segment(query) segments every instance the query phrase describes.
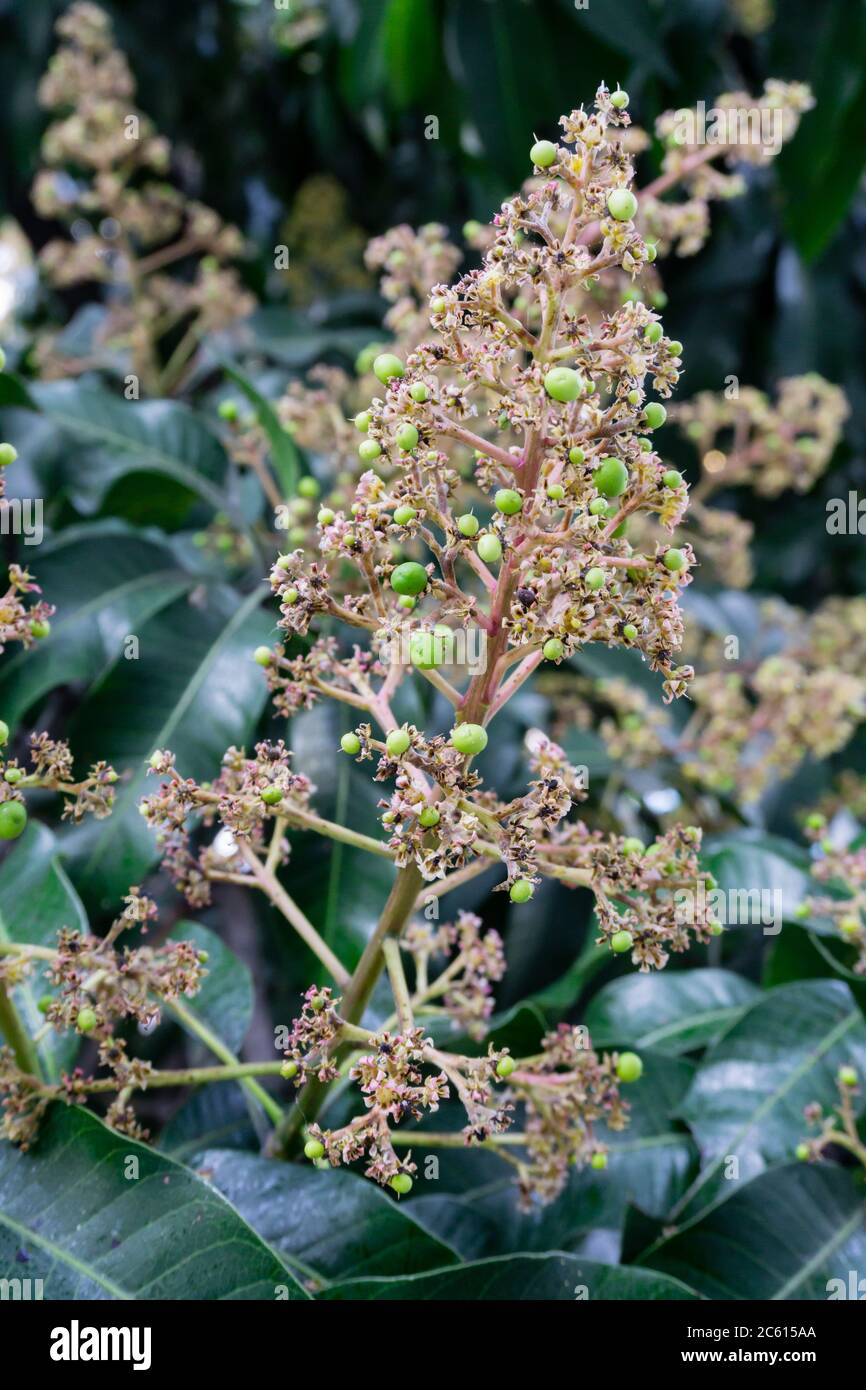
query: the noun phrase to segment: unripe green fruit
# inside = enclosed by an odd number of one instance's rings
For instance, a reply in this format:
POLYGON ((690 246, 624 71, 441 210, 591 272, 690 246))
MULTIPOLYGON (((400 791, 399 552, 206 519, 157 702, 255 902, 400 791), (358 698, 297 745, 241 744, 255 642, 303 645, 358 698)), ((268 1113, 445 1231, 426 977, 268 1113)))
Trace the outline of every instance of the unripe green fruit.
POLYGON ((291 1060, 283 1061, 280 1071, 281 1077, 286 1080, 291 1080, 297 1075, 299 1068, 296 1062, 291 1060))
POLYGON ((393 517, 395 523, 402 526, 408 525, 418 514, 416 509, 410 505, 404 504, 395 509, 393 517))
POLYGON ((622 847, 623 852, 628 855, 640 855, 644 853, 645 849, 644 841, 637 837, 627 837, 623 840, 622 847))
POLYGON ((583 389, 583 381, 579 374, 573 369, 565 367, 552 368, 545 376, 544 381, 545 392, 553 399, 563 403, 570 403, 577 399, 583 389))
POLYGON ((504 1079, 510 1076, 516 1070, 516 1062, 511 1056, 503 1056, 497 1064, 496 1071, 498 1076, 504 1079))
POLYGON ((285 591, 284 596, 284 600, 288 605, 292 606, 298 602, 300 597, 299 591, 293 587, 285 591))
POLYGON ((528 902, 533 895, 534 891, 532 883, 527 879, 522 878, 516 880, 512 885, 509 894, 511 901, 517 904, 522 904, 528 902))
POLYGON ((606 1169, 608 1163, 608 1159, 606 1153, 594 1153, 590 1161, 590 1165, 593 1170, 600 1171, 606 1169))
POLYGON ((616 221, 628 221, 634 218, 638 206, 637 197, 627 188, 615 188, 609 194, 607 200, 607 208, 609 213, 616 221))
POLYGON ((663 335, 663 331, 661 323, 657 322, 652 322, 645 328, 644 337, 647 343, 654 345, 660 340, 663 335))
POLYGON ((482 536, 478 542, 476 547, 479 557, 487 564, 498 563, 502 557, 502 547, 498 537, 489 533, 482 536))
POLYGON ((311 475, 305 475, 298 481, 298 492, 301 497, 308 499, 316 499, 320 494, 321 488, 316 478, 311 475))
POLYGON ((569 461, 576 466, 583 464, 585 457, 585 451, 581 448, 577 446, 573 446, 568 452, 569 461))
POLYGON ((412 399, 417 403, 425 403, 428 398, 428 388, 423 382, 416 382, 410 388, 409 393, 412 399))
POLYGON ((724 933, 724 928, 720 922, 714 921, 710 927, 710 934, 713 936, 719 936, 724 933))
POLYGON ((629 106, 629 96, 627 92, 619 88, 610 95, 611 105, 618 110, 623 110, 629 106))
POLYGON ((623 628, 623 635, 624 639, 630 642, 635 641, 638 635, 638 630, 634 624, 626 624, 623 628))
POLYGON ((407 1195, 412 1189, 413 1185, 413 1181, 410 1175, 401 1172, 394 1175, 389 1182, 389 1186, 399 1195, 407 1195))
POLYGON ((625 1083, 637 1081, 643 1073, 643 1064, 641 1059, 636 1053, 628 1051, 619 1055, 616 1070, 618 1078, 625 1083))
POLYGON ((647 256, 647 262, 652 263, 656 260, 657 254, 657 244, 653 242, 646 242, 647 256))
POLYGON ((821 812, 815 812, 808 815, 805 822, 807 828, 816 831, 823 829, 826 823, 826 818, 821 812))
POLYGON ((21 781, 24 775, 23 770, 17 767, 10 767, 6 769, 4 776, 7 783, 13 785, 21 781))
POLYGON ((442 315, 447 312, 448 306, 448 302, 446 298, 440 296, 433 299, 430 303, 431 313, 435 315, 442 315))
POLYGON ((557 146, 550 141, 542 140, 535 142, 530 151, 530 159, 535 166, 542 168, 548 168, 557 160, 557 146))
POLYGON ((0 839, 7 840, 18 838, 25 828, 27 821, 27 812, 25 806, 20 801, 10 801, 0 804, 0 839))
POLYGON ((547 485, 547 496, 554 501, 561 501, 565 495, 565 490, 562 484, 555 483, 547 485))
MULTIPOLYGON (((847 914, 839 919, 838 926, 841 933, 847 936, 852 936, 859 933, 861 926, 861 921, 858 915, 847 914)), ((800 904, 805 908, 803 915, 808 917, 809 913, 808 906, 800 904)))
POLYGON ((325 1152, 324 1146, 318 1139, 310 1139, 305 1144, 304 1149, 304 1153, 307 1158, 314 1161, 323 1157, 325 1152))
POLYGON ((29 624, 30 631, 34 638, 39 639, 44 639, 50 634, 51 628, 50 622, 46 620, 32 619, 29 624))
POLYGON ((261 798, 267 805, 271 806, 279 804, 283 797, 282 789, 274 785, 263 790, 261 794, 261 798))
POLYGON ((472 538, 477 534, 480 524, 477 517, 470 513, 466 513, 457 518, 457 528, 461 535, 467 538, 472 538))
POLYGON ((83 1007, 78 1013, 76 1021, 79 1031, 86 1033, 93 1031, 97 1024, 97 1016, 94 1010, 89 1007, 83 1007))
POLYGON ((681 357, 683 350, 683 344, 678 340, 671 340, 668 345, 667 350, 672 357, 681 357))
POLYGON ((653 307, 657 309, 664 309, 668 302, 668 296, 664 291, 659 290, 652 293, 650 297, 650 301, 653 307))
POLYGON ((475 756, 486 748, 488 741, 488 735, 486 731, 481 725, 470 723, 463 723, 452 729, 450 736, 450 744, 462 754, 468 756, 475 756))
POLYGON ((855 1087, 858 1083, 858 1075, 855 1069, 850 1066, 843 1066, 839 1068, 838 1077, 840 1084, 847 1087, 855 1087))
POLYGON ((410 595, 403 595, 398 600, 398 606, 408 611, 412 611, 417 605, 417 599, 410 595))
POLYGON ((795 1153, 796 1158, 801 1161, 807 1161, 810 1157, 810 1149, 808 1145, 804 1143, 801 1143, 796 1146, 795 1153))
POLYGON ((557 638, 550 638, 544 644, 542 651, 544 658, 549 661, 559 661, 562 657, 564 653, 564 647, 562 641, 557 638))
POLYGON ((593 478, 594 485, 601 494, 607 497, 617 497, 622 495, 628 486, 629 474, 623 462, 618 458, 610 456, 603 460, 594 473, 593 478))
POLYGON ((436 624, 432 631, 417 631, 411 635, 409 647, 410 662, 420 670, 431 670, 453 661, 454 647, 454 634, 451 628, 444 624, 436 624))
POLYGON ((679 488, 683 482, 683 475, 677 470, 670 469, 665 472, 662 479, 664 486, 673 490, 679 488))
POLYGON ((266 667, 270 665, 272 657, 271 649, 263 645, 256 648, 253 655, 254 661, 262 667, 266 667))
POLYGON ((653 443, 648 437, 639 437, 638 441, 641 451, 647 453, 651 452, 653 449, 653 443))
POLYGON ((684 569, 687 563, 686 556, 682 550, 674 548, 670 548, 665 553, 663 560, 664 565, 670 572, 678 572, 684 569))
POLYGON ((330 508, 324 507, 319 510, 317 517, 317 523, 323 526, 328 526, 332 524, 335 519, 335 512, 330 508))
POLYGON ((613 934, 610 940, 611 949, 618 954, 625 953, 632 949, 633 945, 633 936, 628 930, 621 930, 613 934))
POLYGON ((648 429, 655 429, 661 427, 665 422, 667 418, 667 412, 665 406, 658 402, 651 402, 646 405, 644 413, 648 429))
POLYGON ((482 229, 482 225, 478 220, 471 219, 463 224, 462 232, 465 239, 470 240, 477 236, 482 229))
POLYGON ((428 575, 423 566, 416 562, 410 561, 397 566, 392 573, 390 582, 393 589, 397 594, 416 596, 426 588, 428 583, 428 575))
POLYGON ((4 442, 0 444, 0 467, 5 467, 14 463, 18 456, 17 451, 11 443, 4 442))
POLYGON ((37 1008, 44 1016, 49 1010, 53 1002, 53 996, 50 994, 45 994, 38 999, 37 1008))
POLYGON ((361 748, 361 742, 356 733, 348 732, 342 736, 340 742, 342 751, 347 754, 354 756, 360 752, 361 748))
POLYGON ((371 462, 381 455, 382 451, 381 445, 374 439, 365 439, 358 447, 358 453, 363 462, 371 462))
POLYGON ((425 806, 422 810, 419 816, 419 821, 422 826, 427 829, 435 827, 439 822, 441 818, 440 813, 435 807, 429 806, 425 806))
POLYGON ((354 423, 355 427, 359 432, 366 433, 369 429, 372 417, 370 411, 360 411, 354 418, 354 423))
POLYGON ((218 415, 227 422, 233 422, 237 420, 239 413, 238 403, 233 399, 225 399, 219 403, 218 410, 218 415))
POLYGON ((386 384, 390 379, 403 377, 405 370, 405 365, 395 354, 386 352, 378 355, 373 362, 373 372, 382 383, 386 384))
POLYGON ((408 750, 411 744, 411 738, 406 728, 401 728, 390 731, 385 740, 386 751, 391 758, 398 758, 408 750))
POLYGON ((608 503, 604 497, 597 497, 591 502, 588 509, 590 514, 595 516, 606 515, 608 510, 608 503))
POLYGON ((504 488, 497 491, 494 498, 495 507, 504 515, 516 515, 522 508, 523 500, 519 492, 514 489, 504 488))
POLYGON ((410 423, 405 423, 397 431, 396 438, 399 448, 405 452, 409 452, 416 447, 419 438, 418 431, 415 426, 410 423))
POLYGON ((599 567, 593 567, 586 573, 585 580, 586 586, 592 591, 597 591, 603 587, 605 583, 605 571, 599 567))
POLYGON ((628 392, 626 398, 628 404, 635 407, 640 403, 640 392, 635 389, 628 392))

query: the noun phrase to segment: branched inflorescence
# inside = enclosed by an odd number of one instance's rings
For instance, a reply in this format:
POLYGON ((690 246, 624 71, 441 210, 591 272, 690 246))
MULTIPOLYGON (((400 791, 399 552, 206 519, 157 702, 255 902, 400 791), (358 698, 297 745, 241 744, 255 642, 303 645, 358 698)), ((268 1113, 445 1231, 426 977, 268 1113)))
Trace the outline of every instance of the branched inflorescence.
MULTIPOLYGON (((76 224, 74 240, 51 240, 41 252, 42 268, 55 286, 65 287, 89 281, 115 289, 97 345, 124 348, 146 389, 169 391, 179 383, 204 331, 219 328, 250 311, 254 304, 227 263, 243 253, 242 235, 205 205, 189 200, 168 182, 172 148, 135 104, 135 82, 124 54, 114 46, 110 18, 98 5, 79 0, 56 23, 61 43, 39 87, 39 101, 53 116, 42 143, 43 168, 38 172, 32 194, 39 215, 76 224), (185 263, 195 268, 187 281, 164 273, 167 266, 185 263), (160 345, 180 331, 180 340, 165 361, 160 345)), ((70 366, 53 342, 43 345, 43 366, 63 374, 70 366)))

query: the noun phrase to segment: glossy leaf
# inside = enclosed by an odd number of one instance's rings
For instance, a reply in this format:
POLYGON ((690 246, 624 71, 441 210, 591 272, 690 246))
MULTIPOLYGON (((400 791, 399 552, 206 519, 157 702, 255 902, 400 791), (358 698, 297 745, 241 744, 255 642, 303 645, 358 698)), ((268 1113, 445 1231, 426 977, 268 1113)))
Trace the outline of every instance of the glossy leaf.
POLYGON ((629 1044, 637 1049, 650 1048, 674 1055, 701 1047, 712 1041, 741 1016, 746 1007, 760 997, 760 991, 751 982, 732 972, 709 968, 700 970, 667 971, 654 975, 631 973, 607 984, 591 1001, 583 1017, 595 1047, 629 1044))
POLYGON ((333 1280, 388 1275, 408 1275, 456 1263, 456 1252, 427 1232, 413 1217, 411 1202, 392 1195, 359 1174, 343 1170, 318 1171, 311 1166, 275 1162, 256 1155, 213 1149, 198 1154, 192 1161, 194 1168, 225 1196, 247 1221, 289 1265, 321 1287, 333 1280))
POLYGON ((45 1299, 244 1300, 304 1299, 308 1296, 296 1277, 223 1197, 192 1172, 146 1146, 114 1132, 86 1110, 56 1102, 48 1110, 36 1144, 24 1155, 7 1143, 0 1144, 0 1277, 43 1279, 45 1299))

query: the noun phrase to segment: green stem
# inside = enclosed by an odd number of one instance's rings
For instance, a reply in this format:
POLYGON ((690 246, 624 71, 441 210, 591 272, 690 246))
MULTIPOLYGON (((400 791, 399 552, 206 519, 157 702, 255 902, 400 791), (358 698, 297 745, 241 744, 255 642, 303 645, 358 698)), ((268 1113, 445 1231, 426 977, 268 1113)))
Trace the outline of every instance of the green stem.
MULTIPOLYGON (((385 940, 399 936, 412 912, 424 879, 415 863, 401 869, 397 874, 381 917, 363 952, 342 999, 339 1013, 350 1025, 360 1022, 384 963, 382 949, 385 940)), ((273 1153, 285 1158, 305 1125, 317 1117, 331 1083, 322 1083, 313 1077, 302 1089, 292 1110, 281 1119, 272 1141, 273 1153)), ((344 1054, 348 1044, 337 1048, 336 1061, 344 1054)))
MULTIPOLYGON (((229 1067, 237 1067, 242 1065, 227 1046, 191 1011, 178 1000, 167 1002, 166 1006, 184 1027, 195 1036, 216 1056, 229 1067)), ((241 1083, 250 1095, 258 1101, 274 1125, 279 1125, 283 1118, 283 1112, 281 1108, 265 1090, 252 1077, 246 1077, 241 1083)))
MULTIPOLYGON (((157 1071, 125 1087, 121 1094, 158 1088, 205 1084, 230 1080, 244 1080, 257 1075, 279 1075, 283 1065, 283 1061, 238 1063, 233 1065, 171 1069, 157 1071)), ((113 1076, 84 1082, 75 1088, 91 1094, 113 1092, 118 1084, 113 1076)), ((64 1093, 61 1087, 47 1087, 52 1092, 64 1093)))
POLYGON ((0 980, 0 1031, 10 1046, 20 1070, 37 1077, 42 1074, 36 1051, 22 1024, 17 1010, 4 984, 0 980))
POLYGON ((413 1029, 414 1025, 410 995, 406 979, 398 941, 391 936, 383 942, 382 949, 396 1006, 400 1033, 405 1036, 413 1029))

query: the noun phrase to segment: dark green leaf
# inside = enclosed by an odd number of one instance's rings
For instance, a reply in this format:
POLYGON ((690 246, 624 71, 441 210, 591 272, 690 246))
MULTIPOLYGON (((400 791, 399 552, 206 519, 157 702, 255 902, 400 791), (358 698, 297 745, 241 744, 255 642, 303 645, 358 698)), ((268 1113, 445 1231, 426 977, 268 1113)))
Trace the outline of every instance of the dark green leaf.
POLYGON ((742 1014, 745 1008, 760 996, 760 991, 750 982, 729 971, 708 968, 697 970, 667 971, 658 975, 629 974, 608 984, 592 999, 583 1018, 595 1047, 627 1044, 640 1048, 652 1048, 674 1055, 701 1047, 712 1041, 742 1014))
POLYGON ((56 1102, 49 1108, 36 1144, 24 1155, 7 1143, 0 1144, 0 1271, 5 1278, 43 1279, 45 1299, 244 1300, 304 1299, 308 1296, 293 1274, 223 1198, 192 1172, 141 1144, 112 1131, 86 1110, 56 1102))
POLYGON ((198 1153, 192 1165, 233 1204, 247 1222, 292 1268, 320 1284, 333 1279, 407 1275, 455 1263, 455 1252, 430 1234, 413 1217, 411 1200, 398 1200, 358 1174, 340 1170, 320 1172, 311 1167, 272 1161, 256 1155, 213 1149, 198 1153))

